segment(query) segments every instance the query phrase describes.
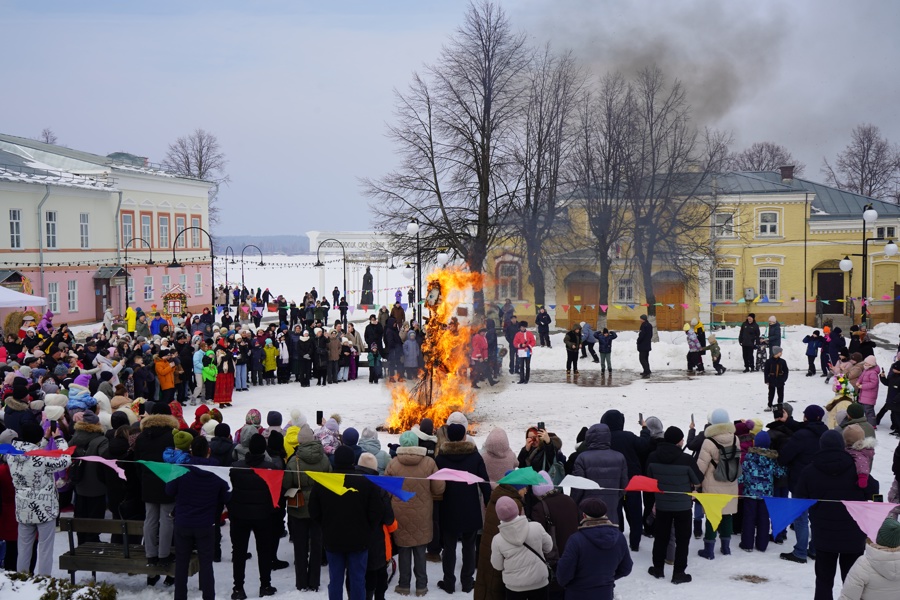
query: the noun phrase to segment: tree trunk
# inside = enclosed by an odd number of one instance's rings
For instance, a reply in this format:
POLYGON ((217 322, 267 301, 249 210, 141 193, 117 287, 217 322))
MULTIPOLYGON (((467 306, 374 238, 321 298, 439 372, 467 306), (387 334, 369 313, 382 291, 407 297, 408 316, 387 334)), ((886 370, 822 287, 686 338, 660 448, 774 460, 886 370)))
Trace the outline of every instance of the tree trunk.
POLYGON ((609 280, 609 275, 611 268, 611 260, 607 251, 601 251, 599 258, 600 275, 599 304, 608 306, 605 312, 601 307, 598 312, 597 331, 601 331, 607 327, 608 317, 610 283, 609 280))
POLYGON ((535 314, 541 306, 544 306, 546 293, 546 285, 545 276, 539 260, 539 256, 540 248, 529 250, 527 258, 529 273, 529 280, 533 287, 534 294, 535 314))
MULTIPOLYGON (((467 265, 470 272, 474 273, 483 274, 485 258, 486 258, 486 243, 476 237, 472 241, 472 246, 467 259, 467 265)), ((473 313, 484 318, 486 311, 483 286, 473 291, 473 313)))
POLYGON ((647 260, 648 264, 643 265, 642 272, 643 283, 644 287, 647 306, 648 321, 653 325, 653 333, 652 342, 659 342, 656 314, 656 299, 652 279, 652 261, 647 260))

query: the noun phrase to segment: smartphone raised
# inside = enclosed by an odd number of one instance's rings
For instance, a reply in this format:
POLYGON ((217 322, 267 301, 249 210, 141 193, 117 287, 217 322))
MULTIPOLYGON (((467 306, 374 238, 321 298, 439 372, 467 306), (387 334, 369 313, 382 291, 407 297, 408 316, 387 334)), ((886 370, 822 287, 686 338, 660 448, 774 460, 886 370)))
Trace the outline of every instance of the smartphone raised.
POLYGON ((882 494, 874 494, 872 497, 872 501, 875 502, 884 502, 884 498, 882 494))
POLYGON ((643 425, 644 421, 643 414, 639 412, 639 418, 638 423, 639 425, 643 425))
POLYGON ((319 426, 323 426, 324 412, 320 410, 316 410, 316 425, 319 426))
POLYGON ((541 431, 545 430, 545 423, 543 422, 538 422, 537 424, 537 428, 540 432, 541 431))

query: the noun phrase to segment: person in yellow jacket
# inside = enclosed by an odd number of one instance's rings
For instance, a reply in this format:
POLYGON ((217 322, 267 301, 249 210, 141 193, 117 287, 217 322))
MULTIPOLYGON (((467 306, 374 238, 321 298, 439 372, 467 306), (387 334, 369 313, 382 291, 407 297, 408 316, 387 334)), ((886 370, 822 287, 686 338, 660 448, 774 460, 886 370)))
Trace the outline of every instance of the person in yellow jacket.
POLYGON ((265 342, 263 363, 264 375, 266 385, 273 385, 275 382, 275 375, 277 368, 277 358, 280 354, 279 349, 274 346, 271 338, 266 338, 265 342))
POLYGON ((137 314, 135 310, 130 305, 126 310, 126 315, 125 313, 127 331, 130 335, 134 335, 136 327, 137 314))

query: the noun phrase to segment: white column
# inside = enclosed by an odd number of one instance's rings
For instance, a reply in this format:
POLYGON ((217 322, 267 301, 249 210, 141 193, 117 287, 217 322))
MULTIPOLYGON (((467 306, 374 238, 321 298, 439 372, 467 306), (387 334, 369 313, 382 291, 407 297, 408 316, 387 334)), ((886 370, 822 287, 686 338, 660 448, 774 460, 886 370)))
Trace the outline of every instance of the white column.
POLYGON ((705 261, 701 263, 698 280, 698 301, 700 305, 699 316, 700 323, 709 323, 711 318, 711 308, 710 304, 712 297, 711 281, 713 265, 711 261, 705 261))
POLYGON ((549 305, 557 306, 557 286, 556 269, 554 264, 549 265, 551 266, 544 267, 545 287, 545 309, 554 319, 553 325, 555 325, 555 310, 550 309, 549 305))

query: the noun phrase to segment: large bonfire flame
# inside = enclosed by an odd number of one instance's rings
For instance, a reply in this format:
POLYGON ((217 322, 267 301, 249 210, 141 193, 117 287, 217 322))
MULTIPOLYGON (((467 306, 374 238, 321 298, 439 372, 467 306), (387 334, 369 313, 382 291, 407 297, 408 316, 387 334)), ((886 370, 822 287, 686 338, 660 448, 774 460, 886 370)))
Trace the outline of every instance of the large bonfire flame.
POLYGON ((456 324, 454 317, 458 306, 465 298, 467 293, 482 286, 482 276, 457 268, 448 268, 436 272, 429 277, 428 290, 423 307, 431 311, 424 329, 426 335, 423 349, 425 365, 412 386, 402 383, 390 384, 393 401, 392 411, 386 422, 386 428, 394 433, 406 431, 425 418, 432 419, 436 427, 443 425, 450 414, 455 411, 469 413, 474 409, 475 397, 468 375, 470 343, 473 331, 470 326, 456 324))

